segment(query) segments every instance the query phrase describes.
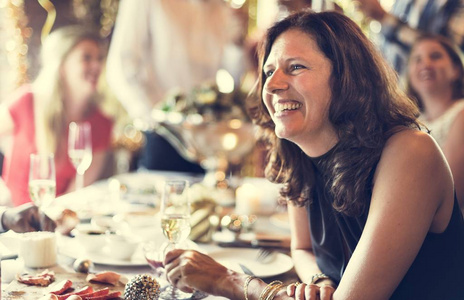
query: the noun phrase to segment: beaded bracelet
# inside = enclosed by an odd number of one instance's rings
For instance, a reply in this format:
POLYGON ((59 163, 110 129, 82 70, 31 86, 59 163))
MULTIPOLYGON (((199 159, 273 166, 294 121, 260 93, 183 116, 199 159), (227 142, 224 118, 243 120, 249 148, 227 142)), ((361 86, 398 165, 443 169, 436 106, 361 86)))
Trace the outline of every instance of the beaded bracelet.
POLYGON ((245 300, 249 300, 248 297, 248 289, 249 283, 254 279, 258 277, 254 276, 251 276, 251 275, 247 277, 244 283, 244 292, 245 300))
POLYGON ((269 300, 268 296, 269 297, 273 290, 281 288, 283 284, 282 281, 276 281, 273 281, 266 286, 261 293, 258 299, 259 300, 269 300))

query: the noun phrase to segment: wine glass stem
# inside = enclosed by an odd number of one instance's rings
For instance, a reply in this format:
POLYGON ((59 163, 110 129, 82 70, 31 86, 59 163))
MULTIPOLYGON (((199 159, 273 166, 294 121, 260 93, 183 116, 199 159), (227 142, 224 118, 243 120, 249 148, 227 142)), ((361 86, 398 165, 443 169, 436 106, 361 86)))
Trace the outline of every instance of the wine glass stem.
POLYGON ((84 173, 82 173, 78 171, 76 173, 76 180, 75 178, 76 186, 76 191, 84 187, 84 173))

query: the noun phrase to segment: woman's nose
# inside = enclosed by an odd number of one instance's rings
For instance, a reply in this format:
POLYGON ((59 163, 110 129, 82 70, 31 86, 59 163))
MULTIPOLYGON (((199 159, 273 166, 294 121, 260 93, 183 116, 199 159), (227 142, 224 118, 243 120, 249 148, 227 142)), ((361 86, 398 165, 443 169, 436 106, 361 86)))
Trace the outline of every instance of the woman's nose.
POLYGON ((266 92, 272 94, 288 89, 289 83, 288 85, 287 76, 282 71, 278 70, 277 70, 269 77, 268 77, 265 83, 265 87, 264 87, 266 92))

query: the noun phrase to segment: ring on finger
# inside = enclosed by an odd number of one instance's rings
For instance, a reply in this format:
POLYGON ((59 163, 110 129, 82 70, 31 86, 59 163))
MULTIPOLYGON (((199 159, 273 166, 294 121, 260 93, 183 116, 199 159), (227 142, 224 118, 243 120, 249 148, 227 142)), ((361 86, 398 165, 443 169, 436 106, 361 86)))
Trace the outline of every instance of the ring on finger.
POLYGON ((295 287, 298 287, 301 283, 297 281, 297 282, 294 283, 295 287))

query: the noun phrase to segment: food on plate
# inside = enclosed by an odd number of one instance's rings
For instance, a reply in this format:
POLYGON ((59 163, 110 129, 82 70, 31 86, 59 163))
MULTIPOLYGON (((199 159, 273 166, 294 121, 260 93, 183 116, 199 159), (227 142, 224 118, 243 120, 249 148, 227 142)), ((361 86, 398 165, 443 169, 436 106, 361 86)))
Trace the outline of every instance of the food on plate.
POLYGON ((109 271, 104 271, 97 273, 93 274, 89 274, 86 279, 89 282, 94 282, 107 283, 112 285, 116 285, 121 277, 121 275, 115 272, 109 271))
POLYGON ((38 300, 57 300, 59 299, 56 295, 52 294, 49 294, 45 295, 38 300))
POLYGON ((41 286, 49 286, 55 279, 55 273, 47 269, 42 272, 35 275, 25 274, 17 275, 17 278, 18 282, 23 283, 28 285, 41 286))
POLYGON ((121 295, 121 292, 117 291, 118 292, 110 292, 108 288, 106 288, 90 293, 79 295, 82 300, 103 300, 117 298, 121 295))
POLYGON ((69 235, 69 234, 80 222, 79 218, 77 215, 77 213, 72 210, 68 209, 64 209, 61 213, 55 220, 57 224, 57 231, 64 235, 69 235))
POLYGON ((68 300, 77 299, 77 298, 73 296, 80 296, 85 294, 89 294, 94 292, 93 288, 90 286, 85 286, 82 288, 77 290, 66 294, 60 295, 58 296, 58 300, 68 300), (72 298, 73 297, 75 298, 72 298))
POLYGON ((72 281, 70 280, 63 280, 54 284, 50 287, 49 292, 51 294, 60 295, 70 288, 72 287, 72 281))

